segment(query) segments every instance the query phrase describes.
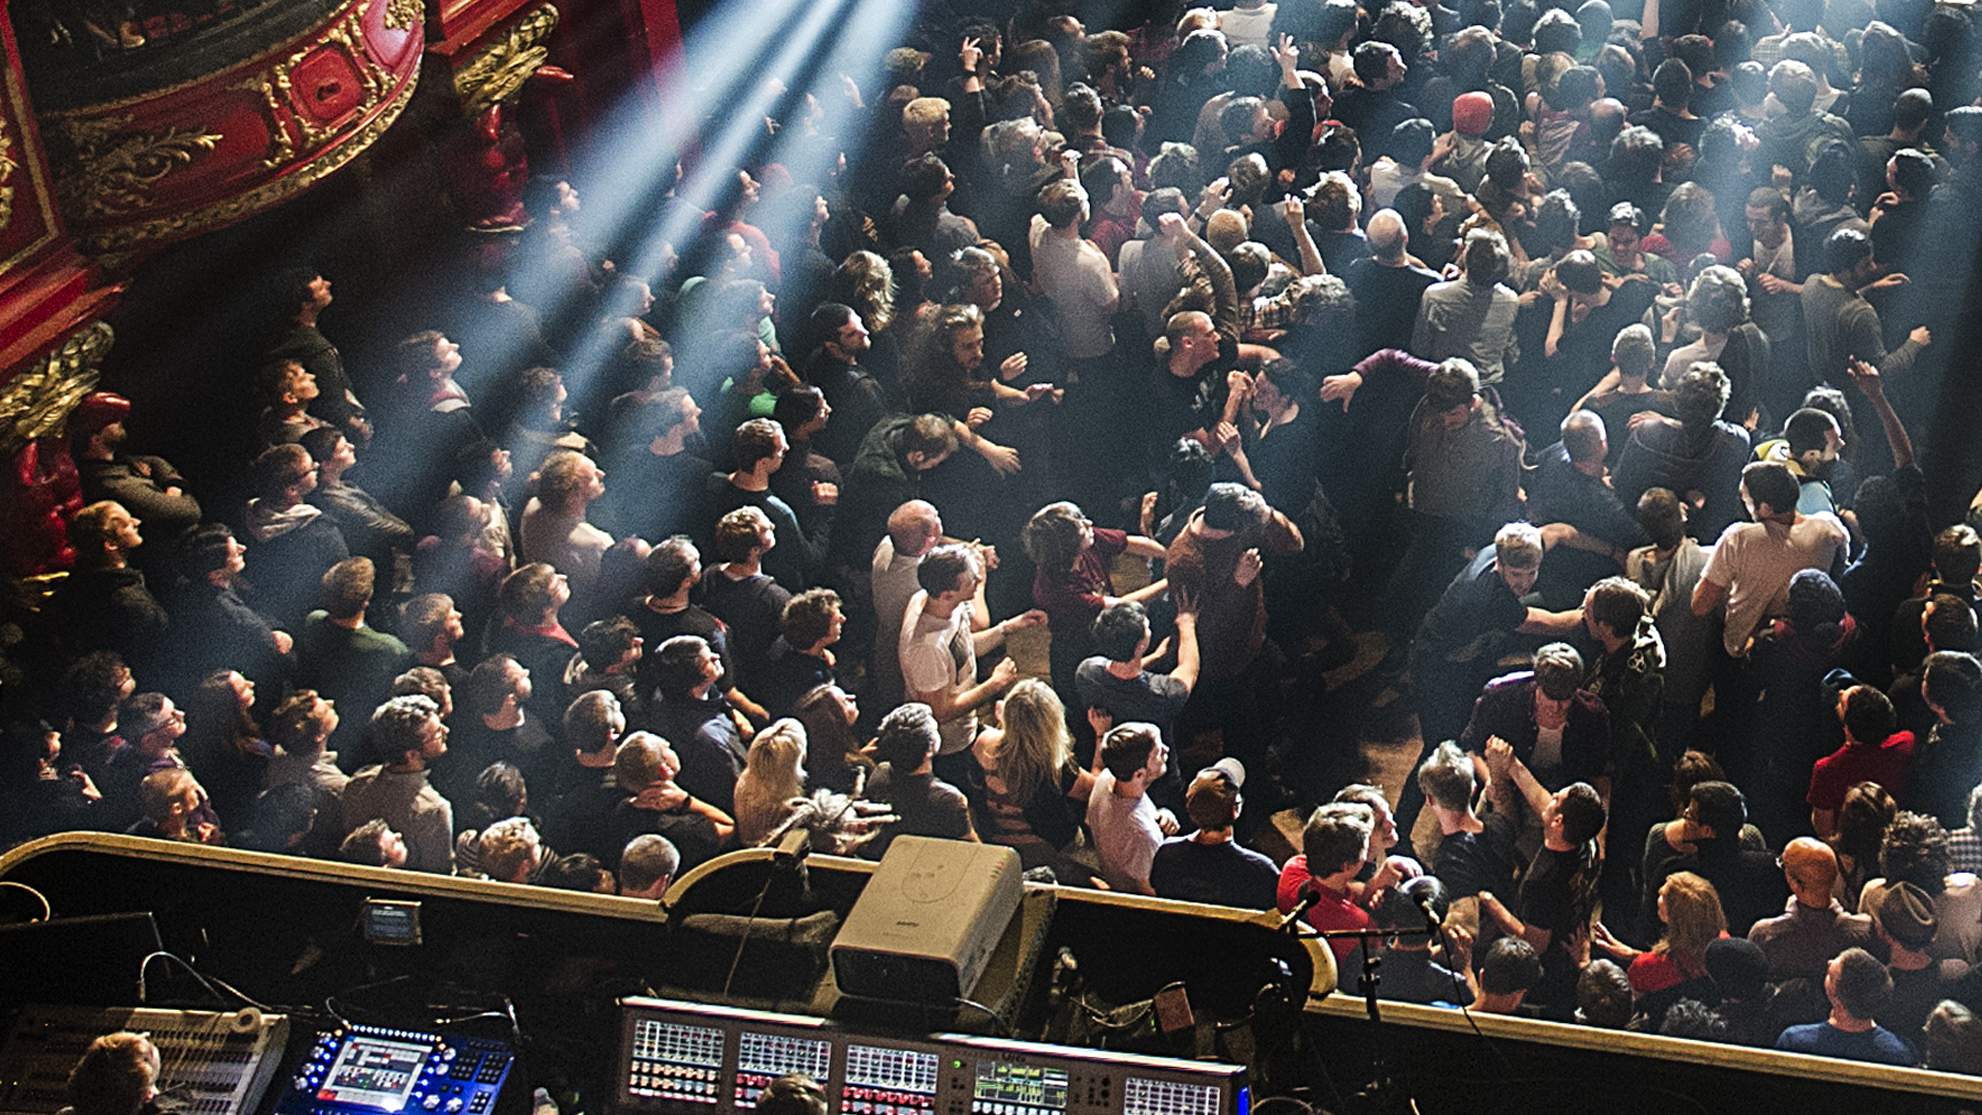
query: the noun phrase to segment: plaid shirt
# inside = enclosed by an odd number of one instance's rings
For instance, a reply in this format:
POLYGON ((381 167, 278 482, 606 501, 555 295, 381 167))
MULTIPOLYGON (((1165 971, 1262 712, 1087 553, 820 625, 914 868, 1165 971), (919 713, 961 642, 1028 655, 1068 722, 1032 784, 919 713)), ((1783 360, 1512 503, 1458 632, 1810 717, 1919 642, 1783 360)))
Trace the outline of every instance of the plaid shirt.
POLYGON ((1982 874, 1982 837, 1971 826, 1950 831, 1950 873, 1963 871, 1982 874))

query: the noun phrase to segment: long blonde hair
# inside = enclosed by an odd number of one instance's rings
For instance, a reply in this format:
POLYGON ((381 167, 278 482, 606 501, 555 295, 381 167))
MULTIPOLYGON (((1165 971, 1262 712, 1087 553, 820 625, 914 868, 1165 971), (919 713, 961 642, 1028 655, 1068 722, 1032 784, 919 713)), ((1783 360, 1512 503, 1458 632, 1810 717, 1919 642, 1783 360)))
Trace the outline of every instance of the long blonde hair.
POLYGON ((755 737, 748 750, 745 769, 739 776, 735 787, 734 800, 739 843, 749 846, 758 844, 792 812, 791 801, 804 795, 804 760, 808 749, 805 728, 797 719, 785 718, 776 722, 755 737))
POLYGON ((1029 677, 1018 682, 1004 699, 1002 717, 1003 737, 996 750, 997 776, 1005 784, 1007 796, 1015 802, 1027 802, 1042 785, 1057 785, 1058 773, 1071 762, 1072 742, 1065 724, 1065 707, 1049 684, 1029 677))
POLYGON ((1682 958, 1696 966, 1703 963, 1707 946, 1726 932, 1727 926, 1717 890, 1711 882, 1692 872, 1678 872, 1669 877, 1663 891, 1667 929, 1664 936, 1653 948, 1654 953, 1682 958))

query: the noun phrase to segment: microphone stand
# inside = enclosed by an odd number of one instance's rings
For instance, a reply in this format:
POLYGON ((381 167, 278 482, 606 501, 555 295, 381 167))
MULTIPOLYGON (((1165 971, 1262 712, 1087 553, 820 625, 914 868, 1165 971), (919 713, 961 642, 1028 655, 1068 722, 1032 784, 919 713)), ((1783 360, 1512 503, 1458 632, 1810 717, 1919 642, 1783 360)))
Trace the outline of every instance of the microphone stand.
POLYGON ((1418 929, 1336 929, 1315 931, 1314 935, 1324 940, 1351 939, 1358 941, 1362 957, 1362 972, 1358 981, 1358 990, 1363 997, 1371 1029, 1372 1051, 1371 1084, 1364 1094, 1371 1099, 1373 1111, 1387 1110, 1391 1102, 1392 1088, 1384 1058, 1382 1021, 1379 1006, 1380 958, 1372 948, 1372 942, 1379 946, 1387 939, 1401 937, 1431 937, 1437 931, 1429 927, 1418 929))

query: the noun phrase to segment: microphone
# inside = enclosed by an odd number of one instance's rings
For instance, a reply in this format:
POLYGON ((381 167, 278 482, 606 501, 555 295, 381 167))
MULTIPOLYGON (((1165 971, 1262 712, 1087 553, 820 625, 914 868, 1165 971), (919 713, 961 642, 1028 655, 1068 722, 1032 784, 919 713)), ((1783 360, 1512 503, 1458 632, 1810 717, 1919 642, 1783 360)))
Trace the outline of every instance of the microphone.
POLYGON ((1297 893, 1297 901, 1290 911, 1285 915, 1277 928, 1281 931, 1293 931, 1305 914, 1312 910, 1322 900, 1322 893, 1317 884, 1311 878, 1304 882, 1297 893))
POLYGON ((1428 929, 1434 932, 1440 931, 1443 922, 1434 912, 1431 906, 1429 897, 1423 889, 1416 889, 1406 888, 1401 892, 1422 912, 1426 919, 1428 929))

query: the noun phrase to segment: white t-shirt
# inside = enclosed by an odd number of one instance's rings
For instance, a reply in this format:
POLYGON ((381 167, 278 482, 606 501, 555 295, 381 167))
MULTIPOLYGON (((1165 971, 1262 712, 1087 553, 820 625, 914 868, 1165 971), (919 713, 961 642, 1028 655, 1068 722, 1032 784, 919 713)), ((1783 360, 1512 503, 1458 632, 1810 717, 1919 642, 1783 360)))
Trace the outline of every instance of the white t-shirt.
POLYGON ((1798 571, 1810 568, 1829 570, 1838 551, 1849 543, 1847 530, 1837 517, 1827 512, 1808 516, 1798 515, 1793 527, 1772 523, 1736 523, 1725 529, 1702 573, 1702 578, 1727 590, 1726 618, 1723 634, 1725 651, 1732 657, 1745 657, 1749 642, 1768 618, 1786 614, 1790 581, 1798 571))
MULTIPOLYGON (((927 591, 918 591, 910 600, 903 615, 899 639, 899 656, 907 699, 916 699, 918 694, 947 691, 953 699, 976 683, 977 664, 968 624, 969 606, 959 606, 948 618, 933 618, 923 614, 927 591)), ((974 742, 978 728, 974 708, 938 723, 942 740, 938 753, 944 756, 961 752, 974 742)))
POLYGON ((1126 893, 1142 893, 1141 884, 1148 881, 1154 855, 1163 838, 1155 807, 1146 794, 1129 800, 1116 794, 1117 779, 1105 769, 1097 778, 1088 801, 1085 820, 1094 839, 1103 877, 1111 888, 1126 893))

